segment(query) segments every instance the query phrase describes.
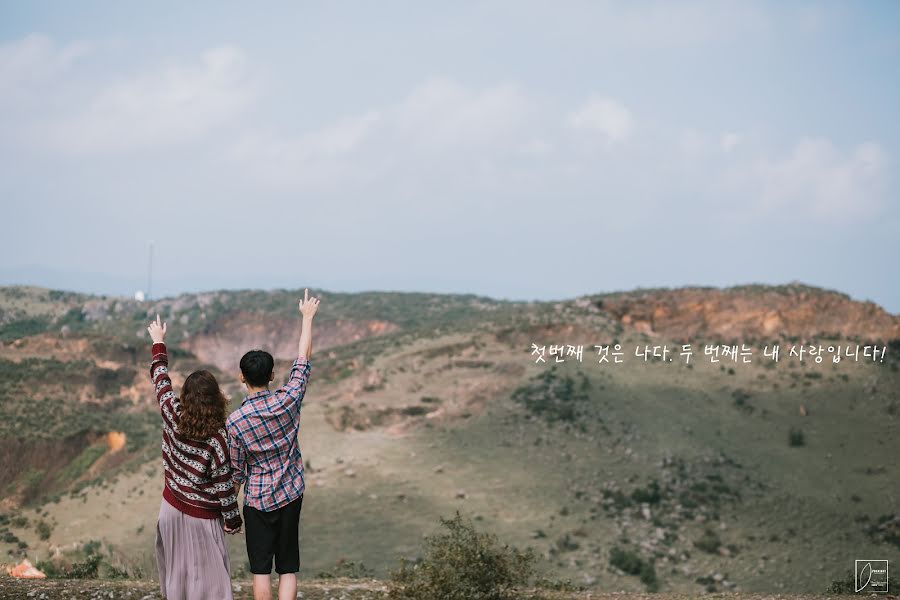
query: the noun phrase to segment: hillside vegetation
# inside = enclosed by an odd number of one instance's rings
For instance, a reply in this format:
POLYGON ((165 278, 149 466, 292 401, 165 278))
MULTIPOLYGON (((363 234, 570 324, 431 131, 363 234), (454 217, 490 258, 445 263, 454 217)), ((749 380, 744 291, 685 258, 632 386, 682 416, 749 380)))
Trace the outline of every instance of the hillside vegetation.
MULTIPOLYGON (((673 593, 719 592, 824 593, 860 558, 896 557, 900 548, 900 437, 895 434, 900 407, 900 318, 836 292, 794 285, 663 289, 600 294, 553 302, 508 302, 470 295, 380 293, 342 294, 310 290, 323 300, 300 436, 308 487, 301 520, 301 576, 344 575, 341 565, 357 565, 356 576, 384 579, 400 560, 420 557, 423 539, 457 510, 519 549, 534 551, 540 575, 588 589, 673 593), (841 360, 789 357, 791 345, 887 346, 884 356, 841 360), (704 355, 705 344, 746 344, 753 349, 752 362, 704 355), (569 355, 536 363, 532 345, 584 345, 582 359, 569 355), (623 363, 600 363, 595 345, 621 344, 623 363), (778 363, 762 355, 774 344, 782 344, 778 363), (652 357, 654 346, 668 345, 668 359, 652 357), (685 343, 694 349, 689 363, 680 354, 685 343), (651 356, 635 356, 646 344, 651 356)), ((0 557, 71 564, 99 555, 101 576, 155 577, 152 549, 162 484, 158 416, 147 374, 149 345, 144 326, 158 311, 169 324, 175 389, 192 370, 203 367, 214 371, 235 405, 242 399, 236 361, 247 348, 263 347, 277 356, 276 377, 285 377, 297 342, 296 291, 219 291, 144 302, 13 286, 0 292, 0 557)), ((236 578, 248 577, 243 538, 228 538, 236 578)))

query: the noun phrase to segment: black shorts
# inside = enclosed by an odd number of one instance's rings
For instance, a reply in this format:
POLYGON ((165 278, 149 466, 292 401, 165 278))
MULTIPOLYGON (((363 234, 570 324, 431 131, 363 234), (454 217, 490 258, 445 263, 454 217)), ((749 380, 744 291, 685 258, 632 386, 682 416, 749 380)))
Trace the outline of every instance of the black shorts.
POLYGON ((286 505, 271 511, 262 511, 244 504, 243 510, 246 545, 252 574, 270 574, 272 570, 272 561, 274 556, 276 572, 280 574, 295 573, 299 571, 299 519, 303 494, 286 505))

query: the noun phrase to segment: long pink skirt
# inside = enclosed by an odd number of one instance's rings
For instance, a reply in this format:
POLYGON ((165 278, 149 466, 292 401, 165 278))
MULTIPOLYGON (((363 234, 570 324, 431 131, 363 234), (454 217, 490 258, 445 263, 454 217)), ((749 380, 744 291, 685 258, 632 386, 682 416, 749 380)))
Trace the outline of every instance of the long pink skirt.
POLYGON ((163 499, 160 507, 156 539, 156 553, 161 593, 168 600, 233 600, 230 575, 230 565, 222 519, 208 519, 193 517, 181 512, 163 499))

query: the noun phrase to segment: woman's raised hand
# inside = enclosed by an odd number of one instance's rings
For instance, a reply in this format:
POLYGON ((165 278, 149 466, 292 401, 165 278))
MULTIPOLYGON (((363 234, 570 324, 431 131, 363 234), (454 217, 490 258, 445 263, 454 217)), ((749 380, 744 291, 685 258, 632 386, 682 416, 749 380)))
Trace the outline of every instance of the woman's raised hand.
POLYGON ((163 343, 166 332, 166 323, 162 323, 158 314, 155 321, 150 324, 147 329, 153 343, 163 343))
POLYGON ((319 299, 315 297, 309 297, 308 288, 305 288, 304 295, 304 299, 299 304, 299 309, 304 318, 312 318, 315 314, 319 305, 319 299))

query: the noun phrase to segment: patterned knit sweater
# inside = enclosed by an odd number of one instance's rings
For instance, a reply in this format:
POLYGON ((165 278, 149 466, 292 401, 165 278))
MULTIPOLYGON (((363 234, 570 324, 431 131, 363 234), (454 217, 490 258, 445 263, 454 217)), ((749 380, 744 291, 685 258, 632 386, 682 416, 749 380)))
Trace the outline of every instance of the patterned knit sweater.
POLYGON ((194 440, 181 435, 178 430, 178 424, 182 410, 179 400, 174 393, 168 371, 168 359, 165 343, 153 343, 151 350, 152 356, 150 372, 155 389, 163 422, 162 447, 165 482, 163 497, 173 506, 186 514, 200 518, 223 518, 227 527, 233 529, 243 525, 232 480, 227 435, 224 427, 207 440, 194 440))

